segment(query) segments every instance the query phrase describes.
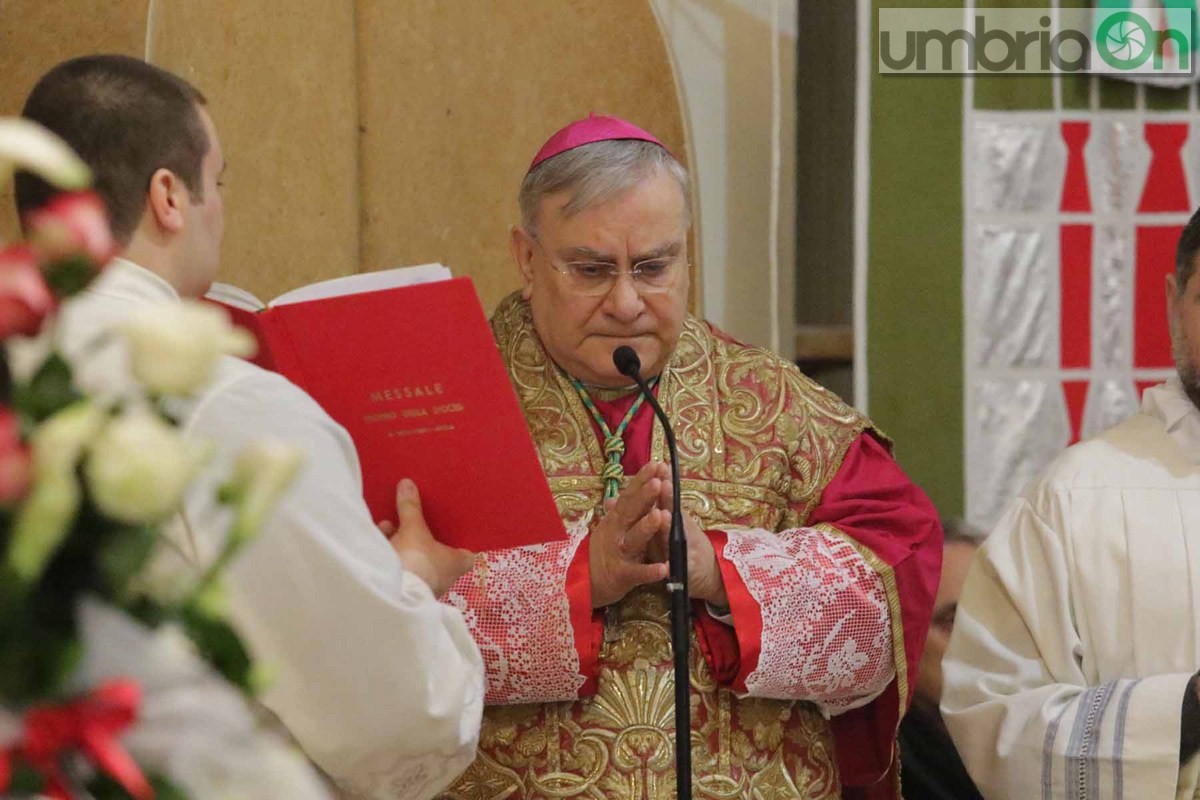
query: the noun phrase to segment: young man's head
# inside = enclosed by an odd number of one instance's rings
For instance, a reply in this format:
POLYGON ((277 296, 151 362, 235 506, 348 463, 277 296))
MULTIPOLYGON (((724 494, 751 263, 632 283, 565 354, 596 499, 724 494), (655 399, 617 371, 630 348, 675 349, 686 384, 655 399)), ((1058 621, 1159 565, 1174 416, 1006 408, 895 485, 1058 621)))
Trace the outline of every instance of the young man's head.
MULTIPOLYGON (((203 95, 183 79, 135 58, 113 55, 98 55, 73 59, 58 65, 41 78, 25 103, 22 114, 61 136, 94 171, 95 188, 108 206, 112 228, 124 256, 164 276, 183 296, 203 295, 216 273, 223 230, 223 211, 217 182, 224 165, 218 138, 203 95)), ((47 202, 55 190, 31 174, 18 174, 16 182, 17 207, 22 216, 47 202)))

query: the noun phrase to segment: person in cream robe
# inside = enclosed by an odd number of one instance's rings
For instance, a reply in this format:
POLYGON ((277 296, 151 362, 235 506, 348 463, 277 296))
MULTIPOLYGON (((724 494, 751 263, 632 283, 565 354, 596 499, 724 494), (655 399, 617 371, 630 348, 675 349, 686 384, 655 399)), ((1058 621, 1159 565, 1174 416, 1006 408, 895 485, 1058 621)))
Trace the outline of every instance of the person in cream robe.
POLYGON ((1071 447, 1011 505, 979 553, 966 582, 944 668, 943 711, 952 736, 973 778, 986 798, 1066 798, 1147 800, 1198 797, 1200 718, 1196 673, 1200 666, 1200 280, 1195 269, 1200 242, 1200 212, 1185 227, 1167 291, 1178 376, 1145 392, 1140 413, 1089 441, 1071 447))

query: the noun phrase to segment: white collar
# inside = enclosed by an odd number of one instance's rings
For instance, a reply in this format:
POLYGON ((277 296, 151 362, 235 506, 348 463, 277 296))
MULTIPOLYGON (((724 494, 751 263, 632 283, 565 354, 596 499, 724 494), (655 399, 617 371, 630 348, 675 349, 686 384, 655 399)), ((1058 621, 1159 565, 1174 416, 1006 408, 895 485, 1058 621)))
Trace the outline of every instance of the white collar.
POLYGON ((87 291, 98 294, 148 302, 179 301, 179 295, 173 286, 163 277, 125 258, 118 257, 110 261, 87 291))
POLYGON ((1184 391, 1180 378, 1176 374, 1162 384, 1149 388, 1143 393, 1142 412, 1158 419, 1163 423, 1168 436, 1179 445, 1192 461, 1200 463, 1200 411, 1184 391))

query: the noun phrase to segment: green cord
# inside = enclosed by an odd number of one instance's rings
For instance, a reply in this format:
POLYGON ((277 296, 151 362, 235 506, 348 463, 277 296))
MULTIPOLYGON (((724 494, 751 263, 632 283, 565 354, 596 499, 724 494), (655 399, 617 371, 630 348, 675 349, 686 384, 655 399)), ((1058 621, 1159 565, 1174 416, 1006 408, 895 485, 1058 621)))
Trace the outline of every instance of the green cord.
MULTIPOLYGON (((619 494, 620 483, 624 473, 621 461, 625 451, 623 435, 628 425, 643 404, 644 396, 640 393, 620 423, 615 432, 609 430, 603 416, 580 381, 572 377, 571 381, 582 401, 605 436, 603 448, 606 461, 602 474, 605 484, 605 499, 615 498, 619 494)), ((649 385, 652 389, 658 383, 658 375, 649 381, 649 385)))

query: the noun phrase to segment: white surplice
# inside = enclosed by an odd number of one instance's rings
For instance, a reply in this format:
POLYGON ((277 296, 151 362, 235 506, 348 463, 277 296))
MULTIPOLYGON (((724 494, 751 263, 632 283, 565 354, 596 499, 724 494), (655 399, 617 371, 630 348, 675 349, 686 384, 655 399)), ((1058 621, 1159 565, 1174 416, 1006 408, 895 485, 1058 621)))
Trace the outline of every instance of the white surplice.
POLYGON ((1192 798, 1197 789, 1197 758, 1180 770, 1179 751, 1182 702, 1190 676, 1200 668, 1200 414, 1175 379, 1146 391, 1140 414, 1090 440, 1070 448, 1012 504, 977 556, 960 600, 954 632, 944 663, 943 714, 970 774, 986 798, 1121 800, 1192 798))
MULTIPOLYGON (((394 551, 376 528, 363 501, 359 463, 351 438, 311 398, 284 378, 228 356, 220 362, 214 381, 199 397, 182 405, 185 434, 214 444, 217 456, 186 498, 183 514, 168 532, 193 568, 202 570, 218 554, 230 521, 228 511, 216 502, 216 489, 242 447, 269 436, 304 450, 304 467, 261 533, 235 560, 226 578, 232 621, 273 681, 261 699, 308 754, 348 796, 384 800, 431 797, 467 767, 474 758, 483 702, 482 661, 459 612, 437 602, 425 582, 404 570, 394 551)), ((175 290, 158 275, 118 258, 84 294, 67 304, 59 331, 62 349, 77 368, 79 381, 97 393, 118 391, 130 381, 125 353, 118 344, 96 349, 94 343, 102 333, 148 305, 179 302, 175 290)))

